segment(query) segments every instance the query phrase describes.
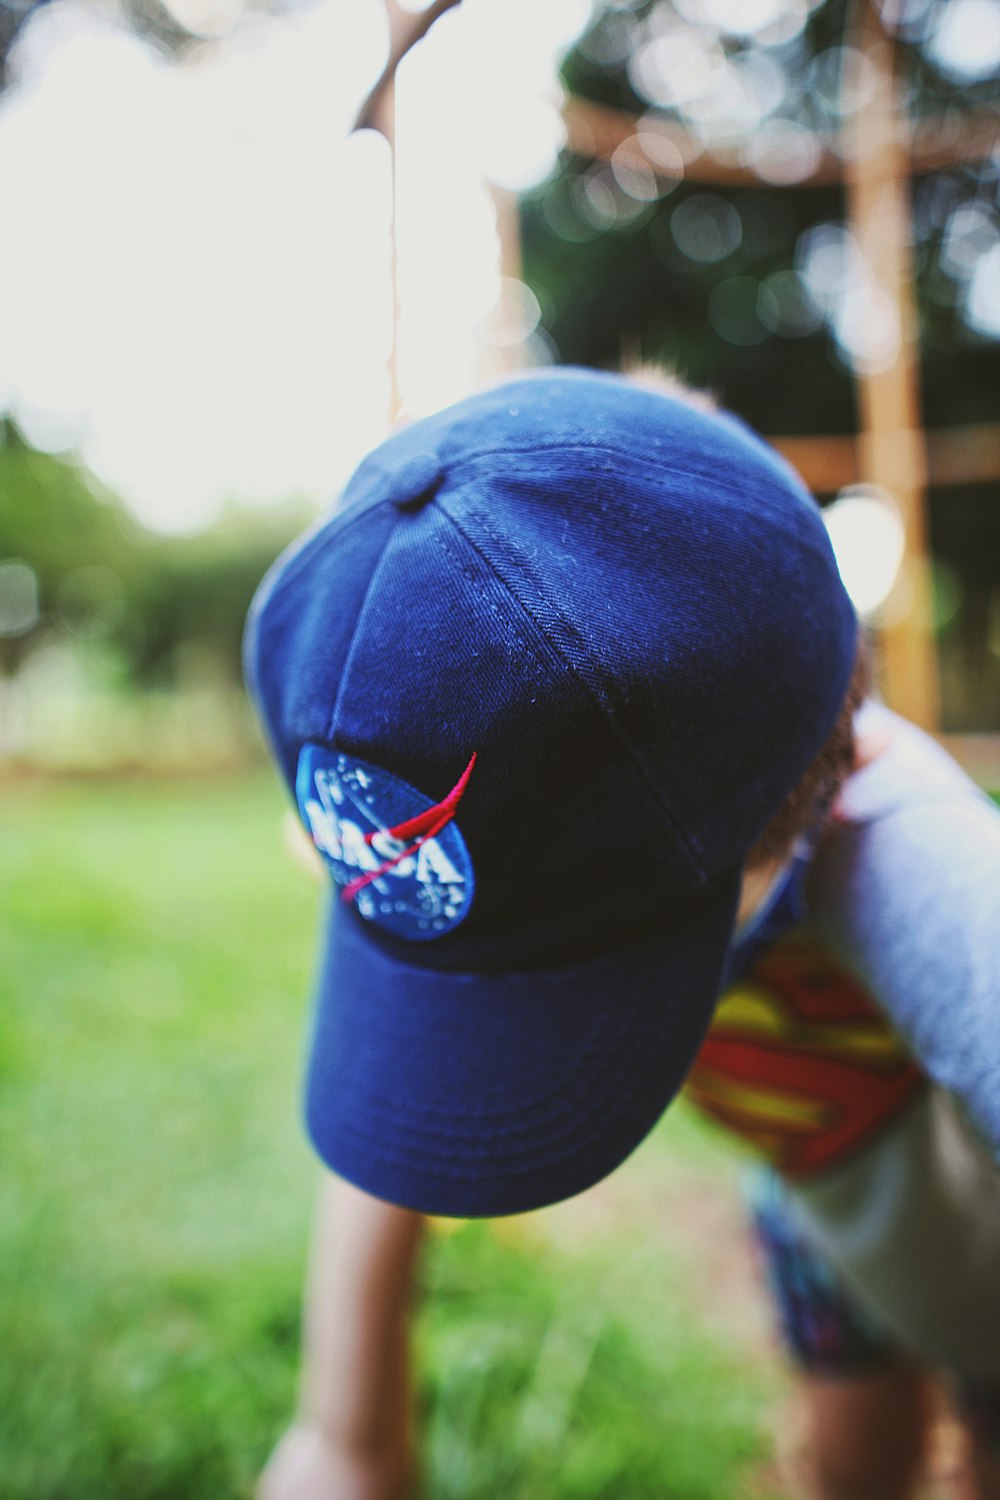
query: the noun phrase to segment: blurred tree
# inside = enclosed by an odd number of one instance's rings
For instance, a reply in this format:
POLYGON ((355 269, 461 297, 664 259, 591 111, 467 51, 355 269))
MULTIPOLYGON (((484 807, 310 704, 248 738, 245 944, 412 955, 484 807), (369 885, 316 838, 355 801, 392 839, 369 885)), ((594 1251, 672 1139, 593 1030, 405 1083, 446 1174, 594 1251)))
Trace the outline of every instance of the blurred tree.
MULTIPOLYGON (((310 0, 116 0, 119 12, 130 27, 159 49, 171 55, 182 56, 193 48, 219 39, 232 33, 248 13, 273 13, 286 14, 299 3, 307 4, 310 0)), ((21 29, 30 16, 51 0, 0 0, 0 90, 7 83, 9 58, 21 29)))
POLYGON ((254 591, 277 554, 315 515, 311 507, 294 502, 262 509, 233 505, 214 526, 190 537, 147 540, 144 550, 144 577, 142 595, 133 601, 142 628, 133 642, 130 658, 133 673, 137 681, 172 681, 176 676, 183 648, 193 643, 208 649, 232 682, 241 680, 241 644, 245 618, 254 591))
MULTIPOLYGON (((883 351, 895 323, 882 316, 869 265, 848 223, 844 163, 880 81, 872 42, 858 31, 862 7, 847 0, 607 0, 562 63, 569 141, 551 178, 521 200, 523 273, 543 309, 538 338, 552 359, 602 367, 656 359, 717 394, 761 431, 772 435, 851 434, 857 428, 858 379, 896 357, 883 351)), ((976 659, 971 681, 1000 688, 1000 645, 987 640, 985 598, 1000 598, 1000 570, 985 517, 1000 501, 1000 428, 995 427, 1000 331, 1000 3, 996 0, 878 0, 877 9, 896 56, 910 159, 914 282, 923 422, 930 428, 972 423, 961 478, 989 478, 958 528, 942 519, 951 494, 931 494, 931 538, 949 557, 948 665, 976 659)), ((964 687, 945 694, 945 728, 1000 728, 1000 694, 964 687)), ((955 479, 954 442, 941 475, 955 479)), ((931 443, 931 475, 944 445, 931 443)))
POLYGON ((83 587, 89 574, 93 584, 102 576, 106 587, 121 597, 128 588, 135 590, 135 538, 124 514, 113 502, 100 500, 78 467, 34 451, 23 440, 12 422, 0 419, 0 561, 30 569, 35 579, 36 609, 0 633, 0 666, 11 675, 42 637, 63 625, 63 601, 68 605, 70 621, 78 619, 84 607, 83 587))
MULTIPOLYGON (((523 268, 543 307, 543 325, 559 360, 614 367, 627 358, 664 359, 694 380, 722 391, 727 402, 765 432, 837 432, 853 426, 852 376, 862 351, 845 302, 857 269, 842 227, 845 213, 837 156, 845 113, 856 107, 866 79, 850 84, 853 40, 846 0, 807 5, 804 0, 620 0, 597 8, 592 23, 563 62, 563 80, 571 95, 635 117, 640 150, 618 150, 607 160, 567 149, 553 178, 522 200, 523 268)), ((931 119, 959 163, 914 177, 915 251, 928 425, 994 418, 1000 312, 1000 204, 1000 166, 987 147, 964 162, 963 140, 993 115, 993 145, 1000 139, 996 58, 972 56, 973 41, 942 40, 945 21, 965 0, 894 0, 881 8, 893 25, 907 76, 908 107, 917 131, 931 119)))
POLYGON ((100 494, 83 470, 68 461, 37 453, 24 444, 13 424, 0 422, 0 567, 19 566, 14 581, 27 569, 34 578, 38 606, 3 629, 3 574, 0 578, 0 670, 12 675, 40 642, 69 637, 105 646, 115 655, 127 680, 136 685, 171 685, 186 647, 195 642, 210 653, 220 673, 234 683, 240 681, 240 644, 244 617, 256 584, 276 554, 312 515, 309 507, 295 503, 259 510, 234 506, 211 528, 191 537, 161 537, 145 531, 113 497, 100 494))

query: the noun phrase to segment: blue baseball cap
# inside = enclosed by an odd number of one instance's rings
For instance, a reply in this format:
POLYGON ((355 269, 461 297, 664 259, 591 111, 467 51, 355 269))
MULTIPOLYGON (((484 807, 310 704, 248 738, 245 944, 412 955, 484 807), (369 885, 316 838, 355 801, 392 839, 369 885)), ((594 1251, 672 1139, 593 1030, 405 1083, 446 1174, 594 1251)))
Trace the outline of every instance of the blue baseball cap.
POLYGON ((360 464, 338 506, 280 559, 257 591, 245 638, 248 678, 280 768, 332 878, 306 1093, 307 1128, 323 1161, 370 1194, 427 1213, 472 1217, 524 1211, 573 1195, 608 1174, 643 1139, 681 1086, 707 1029, 723 977, 746 854, 833 728, 851 677, 858 628, 817 507, 787 464, 736 419, 596 371, 561 369, 516 378, 397 432, 360 464))

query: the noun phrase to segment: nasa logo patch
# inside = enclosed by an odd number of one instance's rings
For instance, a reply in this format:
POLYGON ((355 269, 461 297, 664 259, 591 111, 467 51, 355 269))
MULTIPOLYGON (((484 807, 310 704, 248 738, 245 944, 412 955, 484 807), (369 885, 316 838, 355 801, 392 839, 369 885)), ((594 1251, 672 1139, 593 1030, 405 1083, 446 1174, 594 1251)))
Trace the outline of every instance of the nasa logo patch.
POLYGON ((393 935, 412 940, 432 940, 454 929, 468 913, 474 890, 472 862, 453 816, 473 763, 443 803, 436 802, 380 768, 325 747, 307 743, 300 752, 296 780, 296 796, 303 822, 341 889, 362 917, 393 935), (420 825, 423 820, 426 827, 411 835, 393 836, 404 825, 420 825), (441 814, 422 820, 422 816, 440 810, 441 814))

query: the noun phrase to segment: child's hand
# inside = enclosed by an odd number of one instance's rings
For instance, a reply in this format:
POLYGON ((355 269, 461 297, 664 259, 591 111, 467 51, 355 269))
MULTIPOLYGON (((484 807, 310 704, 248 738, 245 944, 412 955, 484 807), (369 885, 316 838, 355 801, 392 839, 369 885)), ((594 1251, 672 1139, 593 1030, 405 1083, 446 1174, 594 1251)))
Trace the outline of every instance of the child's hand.
POLYGON ((857 738, 855 744, 855 757, 853 771, 859 771, 865 768, 881 755, 891 745, 892 739, 891 732, 885 728, 881 728, 857 738))
POLYGON ((294 812, 287 810, 282 819, 282 840, 288 853, 297 864, 315 879, 321 881, 325 875, 322 859, 294 812))
POLYGON ((415 1494, 414 1467, 409 1453, 379 1456, 357 1456, 343 1452, 318 1424, 300 1420, 293 1425, 279 1442, 258 1483, 255 1500, 408 1500, 415 1494))
MULTIPOLYGON (((888 728, 880 727, 868 733, 856 737, 854 759, 851 775, 863 770, 879 758, 892 743, 892 733, 888 728)), ((834 827, 848 819, 844 809, 842 788, 831 809, 831 820, 834 827)))

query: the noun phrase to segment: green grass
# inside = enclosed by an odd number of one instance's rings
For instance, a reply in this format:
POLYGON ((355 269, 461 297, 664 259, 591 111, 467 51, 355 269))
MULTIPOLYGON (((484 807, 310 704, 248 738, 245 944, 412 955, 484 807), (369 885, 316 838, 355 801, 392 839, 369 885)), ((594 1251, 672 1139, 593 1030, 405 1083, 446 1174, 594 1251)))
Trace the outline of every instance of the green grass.
MULTIPOLYGON (((297 1090, 318 892, 286 856, 279 837, 280 796, 268 778, 196 783, 10 783, 0 793, 0 1455, 2 1500, 222 1500, 251 1494, 254 1476, 289 1414, 294 1396, 299 1295, 315 1171, 297 1126, 297 1090)), ((725 1300, 726 1263, 702 1266, 696 1223, 709 1175, 726 1183, 732 1174, 712 1140, 681 1114, 600 1191, 551 1214, 431 1236, 416 1338, 428 1500, 620 1496, 632 1500, 742 1496, 769 1449, 768 1424, 782 1385, 773 1364, 758 1364, 754 1338, 730 1338, 711 1306, 725 1300)))

